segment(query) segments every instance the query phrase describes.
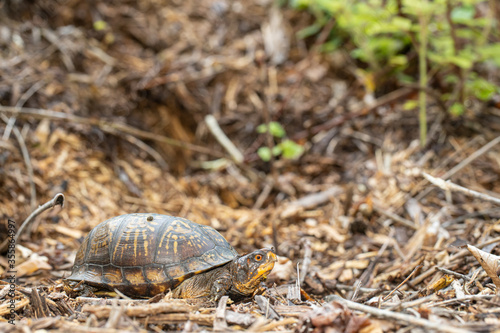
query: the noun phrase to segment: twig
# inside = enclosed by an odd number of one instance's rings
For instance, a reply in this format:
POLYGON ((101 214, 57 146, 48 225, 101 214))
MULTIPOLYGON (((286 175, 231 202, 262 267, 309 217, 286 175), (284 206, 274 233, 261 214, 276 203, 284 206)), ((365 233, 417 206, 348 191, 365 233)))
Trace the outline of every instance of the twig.
POLYGON ((499 296, 495 294, 493 295, 467 295, 463 297, 450 299, 439 302, 436 302, 428 304, 427 307, 434 307, 451 304, 452 303, 458 302, 475 301, 489 299, 494 298, 499 296))
POLYGON ((442 179, 431 176, 423 171, 423 176, 430 182, 435 185, 446 191, 452 191, 452 190, 464 193, 475 198, 476 198, 496 203, 496 204, 500 204, 500 199, 493 197, 489 195, 472 190, 466 188, 453 183, 448 180, 446 181, 442 179))
MULTIPOLYGON (((280 326, 284 326, 297 323, 300 320, 296 318, 286 318, 279 320, 268 323, 259 327, 255 327, 255 330, 259 332, 270 332, 274 329, 280 326)), ((279 331, 280 332, 286 332, 286 331, 280 330, 279 331)), ((297 332, 295 331, 288 331, 289 332, 297 332)), ((278 331, 277 329, 273 331, 278 331)))
MULTIPOLYGON (((19 144, 22 154, 27 170, 29 179, 30 187, 30 205, 33 210, 36 205, 37 200, 36 195, 36 189, 34 181, 34 173, 33 168, 28 150, 25 142, 23 137, 21 133, 17 127, 13 127, 13 132, 19 144)), ((4 122, 8 123, 9 121, 5 115, 0 115, 4 122)))
MULTIPOLYGON (((450 170, 441 176, 441 178, 446 180, 462 169, 476 159, 488 151, 492 148, 497 144, 500 143, 500 135, 476 151, 454 167, 450 170)), ((430 188, 420 193, 414 198, 419 201, 423 198, 430 193, 431 189, 430 188)))
MULTIPOLYGON (((57 205, 64 207, 64 196, 62 193, 58 193, 51 200, 39 207, 31 213, 18 230, 15 237, 15 245, 18 239, 24 230, 30 223, 33 220, 44 211, 57 205)), ((8 238, 0 246, 0 252, 2 252, 6 249, 8 242, 8 238)))
MULTIPOLYGON (((470 254, 470 252, 466 249, 464 249, 460 251, 451 256, 448 261, 451 263, 453 261, 462 257, 470 254)), ((500 242, 500 237, 497 237, 493 238, 480 244, 476 245, 477 248, 481 249, 484 247, 494 243, 500 242)))
POLYGON ((239 164, 243 163, 244 156, 228 137, 226 135, 222 130, 219 125, 216 119, 213 115, 207 115, 205 118, 205 122, 209 129, 216 139, 230 155, 235 162, 239 164))
POLYGON ((167 170, 168 168, 168 164, 158 152, 148 145, 134 136, 129 134, 124 134, 124 138, 132 144, 136 145, 139 148, 143 150, 151 156, 163 170, 167 170))
MULTIPOLYGON (((446 229, 447 227, 458 224, 459 223, 468 219, 473 218, 480 216, 490 216, 494 214, 494 213, 498 213, 500 212, 500 208, 490 208, 492 209, 488 209, 480 211, 470 213, 462 215, 458 217, 447 221, 443 223, 442 222, 442 227, 446 229)), ((493 219, 496 221, 497 218, 493 219)))
POLYGON ((59 121, 69 121, 75 123, 90 125, 99 127, 104 132, 115 135, 126 133, 140 138, 153 140, 159 142, 178 147, 220 158, 225 157, 223 154, 204 147, 174 139, 138 129, 129 125, 113 122, 98 118, 85 118, 61 112, 50 110, 31 108, 20 108, 5 106, 0 106, 0 112, 12 114, 18 117, 41 119, 47 119, 59 121))
POLYGON ((147 304, 148 300, 136 299, 133 300, 129 299, 106 299, 99 297, 90 297, 80 296, 75 299, 77 303, 83 304, 87 304, 95 306, 109 305, 113 305, 115 301, 119 304, 132 305, 140 305, 147 304))
POLYGON ((304 258, 302 265, 302 274, 300 277, 300 286, 302 286, 304 282, 306 276, 310 265, 311 263, 312 254, 312 250, 311 243, 309 239, 305 238, 303 242, 304 248, 305 249, 304 258))
POLYGON ((351 297, 350 296, 351 300, 355 300, 357 297, 359 290, 360 289, 362 284, 361 279, 359 279, 355 282, 354 287, 355 287, 351 297))
POLYGON ((418 269, 419 269, 424 265, 420 264, 416 266, 410 275, 395 288, 387 295, 381 299, 385 301, 387 299, 402 286, 416 273, 418 269))
MULTIPOLYGON (((168 313, 183 313, 194 312, 193 307, 184 302, 175 300, 163 303, 148 304, 131 306, 117 301, 119 300, 108 300, 112 305, 114 301, 118 304, 126 306, 124 314, 130 317, 146 317, 159 314, 168 313)), ((81 311, 94 314, 99 319, 108 318, 114 307, 107 305, 96 305, 84 304, 81 311)))
POLYGON ((394 312, 388 310, 375 308, 373 307, 356 303, 355 302, 346 300, 338 296, 334 296, 334 300, 339 302, 351 309, 364 312, 380 318, 386 318, 396 320, 396 321, 425 328, 425 329, 441 331, 441 332, 460 333, 472 333, 472 331, 463 329, 458 327, 447 324, 444 322, 435 322, 427 319, 419 318, 406 314, 394 312))
MULTIPOLYGON (((420 305, 427 302, 432 302, 438 299, 438 297, 436 294, 432 294, 427 296, 418 298, 419 299, 413 300, 403 301, 393 306, 388 307, 385 309, 393 311, 397 309, 399 311, 403 310, 407 308, 412 308, 420 305)), ((418 295, 418 292, 414 294, 418 295)))
POLYGON ((117 302, 114 302, 111 308, 108 319, 104 327, 105 328, 118 328, 119 324, 120 321, 124 313, 124 307, 120 306, 117 302))
POLYGON ((305 138, 310 135, 314 135, 322 131, 326 131, 332 128, 340 125, 344 123, 349 120, 365 115, 378 108, 382 106, 390 103, 404 97, 409 94, 413 92, 413 89, 407 88, 401 88, 379 98, 372 104, 368 106, 364 105, 341 116, 336 117, 322 124, 315 126, 310 129, 298 133, 292 136, 292 140, 297 140, 305 138))
MULTIPOLYGON (((29 298, 24 298, 21 300, 16 300, 15 305, 15 309, 13 310, 17 311, 20 310, 29 305, 30 301, 29 298)), ((10 313, 11 309, 10 307, 7 307, 12 303, 8 302, 4 302, 4 303, 0 305, 0 316, 2 316, 6 315, 10 313)))
POLYGON ((358 280, 356 284, 355 292, 351 298, 351 300, 356 300, 355 295, 356 296, 361 286, 367 284, 372 276, 373 271, 376 265, 379 261, 387 248, 391 244, 397 244, 393 237, 395 232, 395 228, 391 228, 387 237, 383 244, 378 251, 377 254, 373 259, 368 266, 361 275, 358 280))
POLYGON ((377 205, 373 205, 373 209, 379 213, 388 217, 396 222, 397 222, 412 229, 417 230, 418 228, 414 223, 395 214, 388 211, 377 205))
POLYGON ((274 187, 274 182, 271 177, 269 177, 256 201, 255 202, 254 206, 251 208, 257 210, 261 208, 265 201, 268 197, 274 187))
MULTIPOLYGON (((33 85, 21 96, 16 104, 16 107, 23 107, 26 101, 37 91, 45 85, 45 81, 38 81, 33 85)), ((3 140, 7 140, 8 139, 16 121, 16 117, 12 117, 8 120, 6 128, 3 135, 3 140)))
POLYGON ((297 276, 295 280, 295 284, 290 284, 288 285, 287 300, 295 301, 294 300, 300 301, 301 300, 301 296, 300 277, 301 276, 299 268, 299 263, 297 263, 297 268, 296 266, 297 272, 297 276))
POLYGON ((270 304, 268 299, 265 297, 261 295, 257 295, 256 294, 255 299, 258 305, 261 310, 265 315, 266 318, 277 320, 281 319, 281 317, 276 311, 270 304))
POLYGON ((437 270, 445 274, 452 275, 458 278, 461 278, 465 280, 463 281, 468 281, 469 279, 470 278, 465 275, 451 270, 450 270, 443 267, 436 266, 436 270, 437 270))
MULTIPOLYGON (((410 283, 413 285, 415 285, 421 282, 425 279, 431 275, 435 273, 436 267, 437 266, 433 266, 425 272, 414 278, 410 283)), ((466 248, 465 250, 461 250, 458 252, 452 255, 447 261, 451 263, 456 260, 470 254, 470 253, 466 248)), ((495 243, 500 242, 500 237, 497 237, 477 245, 475 246, 480 249, 488 245, 495 243)))
POLYGON ((214 316, 213 330, 217 332, 223 332, 228 330, 228 328, 226 320, 226 306, 229 299, 229 297, 227 296, 223 296, 220 300, 216 309, 215 318, 214 316))

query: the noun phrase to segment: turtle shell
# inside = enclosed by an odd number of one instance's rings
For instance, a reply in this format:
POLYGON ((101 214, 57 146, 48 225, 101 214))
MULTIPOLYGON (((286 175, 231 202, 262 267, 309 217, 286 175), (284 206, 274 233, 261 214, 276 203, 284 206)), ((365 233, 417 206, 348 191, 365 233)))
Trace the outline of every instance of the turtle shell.
POLYGON ((238 254, 221 234, 211 227, 198 224, 183 218, 157 214, 136 213, 114 217, 99 224, 87 235, 77 253, 71 275, 66 279, 70 281, 83 281, 87 284, 98 288, 112 290, 116 289, 129 296, 152 296, 173 289, 186 279, 196 274, 201 274, 209 270, 232 261, 238 254))

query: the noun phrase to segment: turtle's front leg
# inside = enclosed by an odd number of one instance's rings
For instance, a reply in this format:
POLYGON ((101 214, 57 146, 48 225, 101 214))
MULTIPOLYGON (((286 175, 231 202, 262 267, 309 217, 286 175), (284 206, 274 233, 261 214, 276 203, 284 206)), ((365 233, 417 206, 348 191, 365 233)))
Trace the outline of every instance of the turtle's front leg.
POLYGON ((218 301, 222 296, 227 295, 229 290, 230 290, 232 283, 231 277, 229 273, 220 276, 215 280, 211 287, 210 292, 210 300, 214 301, 218 301))

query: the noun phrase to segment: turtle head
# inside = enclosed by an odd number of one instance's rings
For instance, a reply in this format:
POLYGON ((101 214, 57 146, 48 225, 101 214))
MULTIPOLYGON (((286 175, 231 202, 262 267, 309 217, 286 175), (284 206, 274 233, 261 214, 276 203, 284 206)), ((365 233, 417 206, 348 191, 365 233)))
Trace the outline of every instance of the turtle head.
POLYGON ((268 249, 264 248, 239 257, 234 261, 233 270, 233 288, 239 293, 245 295, 252 295, 259 287, 260 283, 264 281, 272 270, 277 259, 274 249, 268 249))

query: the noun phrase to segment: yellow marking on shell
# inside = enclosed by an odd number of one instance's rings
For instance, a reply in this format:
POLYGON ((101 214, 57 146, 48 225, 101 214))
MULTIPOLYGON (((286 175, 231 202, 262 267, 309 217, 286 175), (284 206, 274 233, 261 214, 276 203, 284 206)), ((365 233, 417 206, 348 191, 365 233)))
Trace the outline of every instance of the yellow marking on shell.
POLYGON ((178 242, 176 240, 174 243, 174 254, 178 254, 177 253, 178 242))
POLYGON ((166 238, 167 238, 167 240, 165 248, 167 250, 166 253, 167 255, 169 251, 168 252, 169 248, 169 241, 172 235, 169 233, 166 238))
POLYGON ((113 253, 113 255, 111 259, 112 260, 116 257, 116 253, 118 248, 118 246, 115 246, 113 253))
POLYGON ((137 258, 137 246, 138 234, 136 231, 134 234, 135 238, 134 236, 134 258, 137 258))
POLYGON ((143 230, 143 234, 144 246, 144 252, 145 257, 148 257, 148 241, 146 235, 146 230, 143 230))
POLYGON ((185 276, 182 276, 176 279, 180 282, 183 282, 185 280, 185 276))

